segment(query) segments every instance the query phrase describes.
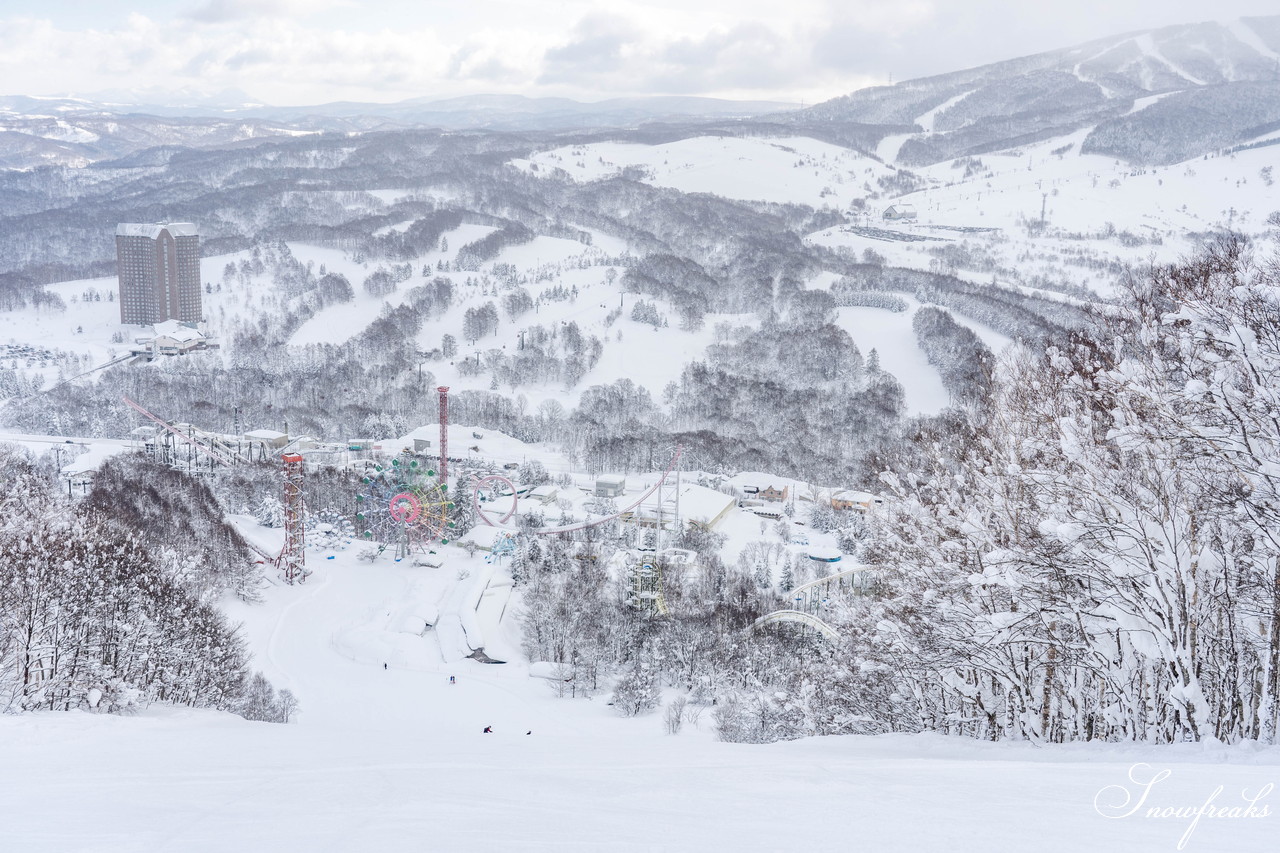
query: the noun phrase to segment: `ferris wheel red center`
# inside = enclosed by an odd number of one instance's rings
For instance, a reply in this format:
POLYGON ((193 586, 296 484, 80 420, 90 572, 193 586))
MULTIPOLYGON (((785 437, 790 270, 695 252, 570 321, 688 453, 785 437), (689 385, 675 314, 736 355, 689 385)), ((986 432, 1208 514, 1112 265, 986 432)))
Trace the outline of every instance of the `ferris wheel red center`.
POLYGON ((396 521, 406 524, 410 524, 417 520, 421 513, 421 504, 416 496, 407 492, 403 492, 394 496, 389 503, 389 513, 396 521))

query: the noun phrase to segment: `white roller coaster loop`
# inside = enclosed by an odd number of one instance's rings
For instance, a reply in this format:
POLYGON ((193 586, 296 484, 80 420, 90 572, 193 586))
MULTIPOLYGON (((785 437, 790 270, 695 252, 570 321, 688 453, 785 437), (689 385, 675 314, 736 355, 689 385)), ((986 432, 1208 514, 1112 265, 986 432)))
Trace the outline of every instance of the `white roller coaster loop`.
POLYGON ((821 619, 810 614, 795 610, 780 610, 765 615, 756 620, 751 627, 752 631, 771 624, 784 623, 793 623, 814 629, 826 639, 833 643, 838 642, 839 635, 835 628, 821 619))

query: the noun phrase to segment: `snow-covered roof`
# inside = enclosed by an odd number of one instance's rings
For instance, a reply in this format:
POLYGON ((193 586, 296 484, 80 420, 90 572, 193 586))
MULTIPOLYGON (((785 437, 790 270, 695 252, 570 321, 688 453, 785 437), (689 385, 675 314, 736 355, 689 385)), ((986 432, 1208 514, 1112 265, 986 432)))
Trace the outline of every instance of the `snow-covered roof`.
POLYGON ((795 485, 791 480, 760 472, 741 472, 728 479, 729 483, 736 488, 753 487, 763 489, 771 486, 775 488, 780 489, 795 485))
POLYGON ((157 337, 165 337, 180 342, 188 342, 204 340, 205 336, 198 330, 174 320, 169 320, 153 325, 154 333, 157 337))
POLYGON ((867 492, 852 490, 846 490, 835 493, 831 499, 838 501, 846 501, 855 503, 868 504, 878 500, 876 496, 867 492))
POLYGON ((510 531, 497 527, 484 524, 477 524, 462 537, 462 541, 471 542, 481 548, 492 548, 499 538, 510 535, 510 531))
POLYGON ((244 433, 245 438, 267 441, 275 441, 286 437, 285 433, 267 429, 260 429, 244 433))
POLYGON ((596 477, 596 483, 606 485, 625 485, 625 475, 601 474, 596 477))
POLYGON ((116 235, 121 236, 140 236, 152 239, 157 239, 163 230, 168 230, 173 237, 184 236, 199 236, 195 223, 185 222, 162 224, 136 223, 118 223, 116 235))
POLYGON ((679 509, 683 521, 707 524, 714 520, 727 509, 736 505, 736 498, 721 492, 695 484, 683 484, 679 492, 679 509))
MULTIPOLYGON (((682 522, 707 525, 718 519, 725 511, 736 505, 736 498, 718 491, 694 484, 684 484, 679 491, 679 514, 682 522)), ((634 516, 641 519, 654 519, 657 515, 657 507, 652 503, 640 507, 635 511, 634 516)), ((673 519, 677 509, 675 500, 669 500, 663 504, 662 513, 666 519, 673 519)))

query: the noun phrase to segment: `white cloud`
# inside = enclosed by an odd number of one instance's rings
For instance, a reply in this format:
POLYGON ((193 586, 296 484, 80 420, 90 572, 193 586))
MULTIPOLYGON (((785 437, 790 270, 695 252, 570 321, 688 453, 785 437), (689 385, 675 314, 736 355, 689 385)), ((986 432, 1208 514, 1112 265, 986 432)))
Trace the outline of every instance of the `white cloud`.
MULTIPOLYGON (((316 103, 337 99, 381 100, 490 91, 600 98, 623 94, 674 93, 797 100, 835 96, 892 73, 897 80, 1048 49, 1134 27, 1140 19, 1152 25, 1267 11, 1268 0, 1226 0, 1198 15, 1202 0, 1166 0, 1162 3, 1116 4, 1111 0, 1081 0, 1069 11, 1046 12, 1042 5, 1008 0, 662 0, 616 0, 606 6, 596 0, 474 0, 465 4, 431 0, 194 0, 179 14, 157 0, 139 0, 139 8, 165 6, 164 13, 132 13, 91 29, 72 20, 52 22, 38 15, 0 18, 0 77, 9 93, 51 94, 135 87, 240 89, 274 104, 316 103)), ((37 10, 36 0, 6 0, 5 7, 24 3, 37 10)))
POLYGON ((181 16, 189 19, 207 23, 225 23, 258 19, 281 18, 301 18, 337 6, 354 7, 351 3, 340 0, 207 0, 181 16))

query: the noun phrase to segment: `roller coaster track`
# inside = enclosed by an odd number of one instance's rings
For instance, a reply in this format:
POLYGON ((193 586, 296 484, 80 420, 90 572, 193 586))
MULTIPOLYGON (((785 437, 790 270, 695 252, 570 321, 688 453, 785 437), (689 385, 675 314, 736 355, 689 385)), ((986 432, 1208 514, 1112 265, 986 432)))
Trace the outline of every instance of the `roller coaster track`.
MULTIPOLYGON (((637 509, 658 490, 675 469, 683 451, 682 447, 678 445, 669 464, 659 479, 633 503, 618 512, 599 518, 563 526, 547 528, 541 528, 531 531, 534 535, 549 535, 573 532, 590 528, 615 520, 637 509)), ((491 526, 498 526, 481 514, 480 517, 491 526)))
POLYGON ((806 596, 812 590, 820 588, 849 579, 853 585, 865 587, 865 582, 860 584, 855 581, 864 581, 868 577, 875 578, 875 571, 864 566, 859 568, 847 570, 841 572, 816 579, 795 587, 790 592, 795 596, 806 596))
POLYGON ((234 466, 238 460, 220 451, 212 444, 195 438, 177 429, 168 422, 143 407, 125 395, 122 401, 130 407, 195 449, 203 452, 216 461, 227 466, 234 466))
MULTIPOLYGON (((193 429, 191 433, 185 433, 125 395, 122 399, 125 404, 196 450, 207 454, 211 459, 228 466, 234 466, 244 461, 235 448, 216 435, 193 429)), ((242 535, 241 538, 249 549, 263 558, 265 562, 280 567, 288 549, 287 543, 278 553, 271 553, 242 535)))
POLYGON ((835 628, 821 619, 810 614, 795 610, 780 610, 765 615, 756 620, 751 627, 752 631, 771 624, 786 623, 798 624, 815 630, 831 643, 838 642, 839 635, 835 628))

